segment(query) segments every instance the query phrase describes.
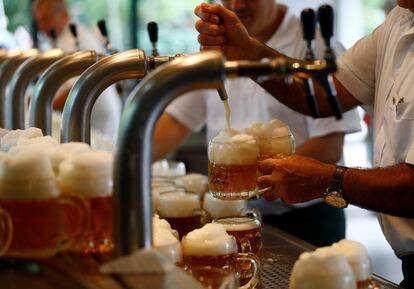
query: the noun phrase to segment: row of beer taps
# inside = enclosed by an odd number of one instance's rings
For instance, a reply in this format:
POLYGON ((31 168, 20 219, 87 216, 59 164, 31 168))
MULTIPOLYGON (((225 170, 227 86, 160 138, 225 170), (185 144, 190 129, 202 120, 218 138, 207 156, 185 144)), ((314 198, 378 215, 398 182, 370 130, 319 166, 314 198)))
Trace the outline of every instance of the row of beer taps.
MULTIPOLYGON (((167 105, 175 98, 191 90, 206 88, 222 89, 225 78, 252 76, 290 75, 300 73, 310 75, 319 82, 325 90, 332 108, 337 118, 341 118, 341 111, 332 80, 332 75, 337 69, 334 54, 330 46, 330 39, 333 33, 333 9, 326 5, 319 8, 318 18, 326 46, 325 59, 316 60, 312 51, 312 43, 315 33, 316 16, 312 10, 308 9, 302 12, 302 18, 304 37, 309 46, 304 61, 293 61, 282 58, 274 59, 268 62, 252 61, 227 61, 220 52, 206 52, 184 57, 170 56, 160 56, 156 47, 158 26, 154 23, 147 25, 152 45, 152 54, 148 57, 141 48, 118 52, 112 48, 108 36, 105 23, 101 21, 98 25, 106 43, 106 53, 101 54, 94 51, 80 51, 68 54, 56 48, 44 53, 34 50, 22 52, 0 52, 0 127, 12 129, 21 129, 25 127, 25 93, 31 82, 39 75, 31 101, 29 116, 29 126, 40 127, 45 135, 50 135, 52 130, 52 104, 54 95, 63 83, 73 77, 80 76, 72 88, 65 104, 62 117, 61 142, 78 141, 90 143, 90 121, 92 108, 99 95, 109 86, 125 79, 142 79, 132 92, 122 114, 117 143, 114 172, 115 215, 116 249, 118 256, 126 255, 139 248, 149 248, 152 244, 152 207, 150 187, 151 169, 151 147, 152 133, 156 122, 167 105)), ((309 79, 305 79, 304 86, 310 110, 315 117, 320 116, 314 92, 313 84, 309 79)), ((71 32, 77 40, 76 26, 71 26, 71 32)))

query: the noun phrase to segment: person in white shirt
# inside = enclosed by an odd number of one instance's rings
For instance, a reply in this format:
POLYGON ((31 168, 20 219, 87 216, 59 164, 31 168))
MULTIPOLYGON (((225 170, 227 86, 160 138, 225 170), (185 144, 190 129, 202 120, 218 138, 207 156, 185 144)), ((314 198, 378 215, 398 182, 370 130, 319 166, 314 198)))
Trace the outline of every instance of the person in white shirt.
MULTIPOLYGON (((371 34, 362 39, 342 55, 338 61, 339 69, 335 76, 335 85, 342 108, 346 110, 361 104, 374 113, 374 163, 376 168, 371 170, 339 167, 301 156, 292 156, 285 160, 268 159, 260 163, 260 170, 264 176, 258 177, 258 186, 273 188, 263 196, 269 200, 281 198, 288 203, 301 202, 323 197, 333 206, 344 207, 349 203, 379 212, 379 220, 385 236, 397 255, 402 259, 402 268, 404 279, 401 284, 405 288, 414 288, 414 103, 413 85, 414 81, 414 45, 414 0, 397 0, 397 5, 388 16, 385 22, 371 34)), ((196 27, 200 34, 199 41, 203 49, 220 48, 226 52, 229 58, 257 60, 266 57, 284 57, 280 52, 270 49, 249 35, 232 12, 218 5, 200 4, 195 11, 200 18, 196 27), (230 46, 232 50, 225 49, 230 46)), ((283 83, 276 80, 268 81, 260 84, 280 101, 297 111, 309 113, 299 80, 295 79, 294 84, 282 90, 287 94, 278 93, 283 83), (295 102, 289 97, 295 94, 295 102)), ((328 104, 323 100, 324 94, 320 87, 317 94, 323 115, 330 115, 331 111, 328 104)))
MULTIPOLYGON (((337 122, 334 118, 314 119, 294 111, 279 102, 248 77, 226 81, 225 86, 229 96, 229 102, 231 109, 231 124, 233 128, 240 129, 248 127, 255 122, 268 122, 272 119, 279 119, 287 124, 295 137, 296 147, 296 154, 312 157, 328 163, 335 163, 341 160, 344 138, 345 134, 360 130, 360 119, 356 110, 346 113, 343 120, 337 122)), ((226 122, 224 108, 215 90, 200 90, 181 96, 169 106, 161 117, 155 131, 154 148, 156 158, 160 158, 180 144, 183 139, 193 131, 199 131, 206 123, 207 131, 207 141, 211 140, 222 129, 226 127, 226 122)), ((299 205, 288 205, 281 202, 269 203, 261 199, 250 202, 260 210, 264 221, 299 237, 313 244, 321 246, 328 245, 345 237, 345 219, 343 210, 332 208, 320 200, 299 205)), ((304 57, 306 44, 303 39, 299 19, 291 13, 286 5, 279 5, 273 0, 258 0, 252 1, 234 1, 233 9, 241 18, 249 33, 265 42, 269 46, 279 50, 292 57, 304 57)), ((317 56, 322 57, 325 46, 321 37, 318 32, 316 43, 317 56)), ((335 42, 337 52, 343 52, 342 46, 335 42)), ((230 1, 223 1, 224 7, 230 7, 230 1)))
MULTIPOLYGON (((57 34, 56 47, 61 49, 68 53, 80 50, 94 50, 99 53, 103 53, 105 49, 104 44, 97 34, 87 28, 79 23, 75 23, 78 35, 79 47, 76 44, 76 40, 71 33, 69 27, 71 19, 66 5, 64 0, 35 0, 32 5, 33 15, 38 28, 41 33, 40 37, 41 39, 40 43, 43 50, 52 49, 50 40, 52 28, 57 34)), ((91 127, 98 130, 111 139, 115 139, 119 123, 121 110, 121 100, 114 86, 110 86, 101 94, 95 103, 92 111, 91 120, 91 127)), ((75 81, 70 79, 60 90, 54 100, 54 109, 58 110, 62 110, 70 89, 75 81)))

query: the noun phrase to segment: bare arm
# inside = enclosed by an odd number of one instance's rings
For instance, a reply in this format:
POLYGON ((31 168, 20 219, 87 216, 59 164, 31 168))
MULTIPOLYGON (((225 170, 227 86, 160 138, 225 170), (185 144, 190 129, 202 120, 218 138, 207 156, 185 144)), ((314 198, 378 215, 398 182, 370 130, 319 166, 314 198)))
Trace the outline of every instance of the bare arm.
MULTIPOLYGON (((343 182, 343 193, 346 199, 352 204, 368 209, 397 216, 414 218, 414 190, 412 184, 414 180, 414 167, 407 164, 399 164, 394 166, 378 169, 364 170, 351 168, 346 171, 343 182)), ((258 186, 261 188, 272 186, 272 190, 264 194, 264 197, 269 200, 274 200, 281 197, 285 202, 292 203, 301 202, 323 197, 325 191, 329 184, 335 169, 335 165, 325 164, 310 158, 296 156, 292 156, 285 160, 271 159, 262 161, 259 169, 264 175, 258 178, 258 186)))
POLYGON ((295 154, 310 157, 326 163, 335 163, 339 161, 342 156, 342 152, 344 141, 344 132, 338 132, 336 133, 332 133, 324 136, 312 138, 303 143, 301 146, 297 147, 295 154))
POLYGON ((164 112, 158 121, 154 132, 153 139, 153 160, 158 160, 164 157, 169 153, 176 149, 190 134, 190 130, 170 115, 164 112))

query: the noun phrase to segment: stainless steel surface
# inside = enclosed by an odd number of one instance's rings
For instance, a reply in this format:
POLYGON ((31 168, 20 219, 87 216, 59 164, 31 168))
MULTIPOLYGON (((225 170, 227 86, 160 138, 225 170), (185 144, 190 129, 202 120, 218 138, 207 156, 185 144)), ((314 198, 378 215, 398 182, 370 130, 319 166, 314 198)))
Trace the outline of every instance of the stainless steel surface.
POLYGON ((37 127, 42 129, 44 135, 51 135, 52 129, 52 120, 53 100, 56 93, 63 83, 73 77, 80 75, 89 67, 98 61, 100 56, 94 51, 81 51, 68 55, 52 64, 41 76, 38 81, 31 101, 31 105, 29 113, 29 126, 37 127))
POLYGON ((8 128, 10 124, 7 124, 7 116, 10 112, 6 110, 6 95, 8 92, 8 84, 14 73, 20 64, 30 57, 31 57, 39 53, 37 49, 33 49, 23 52, 10 52, 5 55, 0 64, 0 127, 4 128, 8 128))
POLYGON ((53 63, 61 58, 65 55, 64 51, 60 49, 53 49, 49 51, 30 58, 21 64, 15 73, 11 80, 10 87, 10 93, 6 95, 6 108, 11 111, 8 122, 11 129, 25 129, 25 92, 31 81, 53 63))
POLYGON ((132 98, 127 104, 122 115, 118 138, 114 168, 115 218, 115 235, 117 255, 126 255, 138 248, 150 247, 152 243, 152 226, 151 222, 152 212, 150 181, 152 155, 151 143, 153 129, 157 120, 168 103, 178 96, 192 89, 201 88, 217 88, 221 86, 224 75, 222 55, 216 52, 208 52, 177 59, 155 71, 140 83, 131 94, 132 98))
POLYGON ((103 59, 90 67, 83 73, 70 92, 63 111, 62 120, 62 134, 61 138, 62 142, 77 141, 82 141, 90 143, 90 118, 92 109, 95 102, 101 93, 108 87, 118 81, 128 79, 138 79, 144 77, 147 70, 147 64, 145 54, 143 50, 134 49, 127 51, 118 53, 103 59))

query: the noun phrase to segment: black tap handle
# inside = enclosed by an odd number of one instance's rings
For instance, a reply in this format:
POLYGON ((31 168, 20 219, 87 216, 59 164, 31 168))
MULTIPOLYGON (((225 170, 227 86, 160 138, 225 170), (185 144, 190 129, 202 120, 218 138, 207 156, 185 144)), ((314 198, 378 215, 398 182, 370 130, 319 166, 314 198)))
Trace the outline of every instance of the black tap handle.
POLYGON ((51 29, 50 30, 50 36, 53 41, 56 41, 57 37, 57 34, 55 29, 53 28, 51 29))
POLYGON ((147 28, 149 36, 151 42, 154 43, 158 42, 158 24, 155 22, 150 22, 147 24, 147 28))
POLYGON ((338 121, 339 120, 342 119, 342 110, 341 105, 338 100, 337 95, 336 89, 334 83, 333 78, 331 74, 328 74, 327 76, 323 78, 323 86, 325 87, 327 94, 328 101, 330 105, 334 115, 338 121))
POLYGON ((315 36, 316 20, 316 16, 314 10, 310 8, 305 8, 301 13, 301 21, 303 36, 305 40, 309 43, 314 40, 315 36))
POLYGON ((313 118, 317 118, 321 117, 318 105, 316 100, 314 87, 313 84, 312 80, 309 78, 304 78, 303 81, 304 89, 310 112, 313 118))
POLYGON ((334 13, 333 8, 329 5, 323 5, 319 7, 318 12, 318 19, 320 26, 321 33, 325 41, 326 46, 329 48, 330 46, 330 39, 333 35, 334 17, 334 13))
POLYGON ((78 37, 78 33, 76 25, 74 23, 70 23, 69 26, 70 31, 73 37, 77 39, 78 37))
POLYGON ((108 37, 108 34, 106 25, 106 21, 103 19, 102 19, 97 22, 97 25, 100 32, 104 37, 108 37))

